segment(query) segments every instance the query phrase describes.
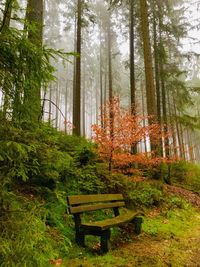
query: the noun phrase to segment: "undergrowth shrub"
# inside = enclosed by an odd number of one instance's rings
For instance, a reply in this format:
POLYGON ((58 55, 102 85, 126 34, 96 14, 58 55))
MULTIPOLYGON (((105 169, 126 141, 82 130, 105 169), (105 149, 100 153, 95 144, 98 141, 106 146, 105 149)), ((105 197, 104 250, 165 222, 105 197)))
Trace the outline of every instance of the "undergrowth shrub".
POLYGON ((49 266, 49 260, 53 258, 59 258, 62 250, 63 255, 67 253, 69 246, 69 240, 62 234, 56 230, 53 229, 46 226, 46 209, 37 201, 32 198, 27 199, 21 196, 12 195, 12 204, 9 209, 2 212, 0 218, 0 233, 1 231, 0 240, 1 245, 0 248, 0 266, 20 267, 27 266, 33 267, 38 266, 38 267, 49 266))
POLYGON ((92 149, 93 145, 85 139, 74 136, 69 136, 58 132, 54 129, 45 125, 41 125, 41 127, 34 127, 34 132, 30 125, 23 124, 21 127, 14 127, 10 124, 0 127, 0 168, 1 172, 0 176, 5 177, 9 177, 9 179, 15 183, 18 181, 22 181, 34 185, 48 187, 51 189, 55 189, 58 183, 74 177, 75 167, 83 167, 94 163, 92 163, 96 156, 92 149), (7 134, 2 134, 5 130, 7 134))
POLYGON ((128 198, 130 202, 130 204, 136 207, 140 207, 142 206, 149 207, 153 205, 158 206, 161 204, 164 198, 162 188, 159 184, 153 183, 153 184, 141 182, 136 182, 138 183, 133 183, 132 188, 128 193, 128 198))
POLYGON ((171 170, 171 174, 174 182, 179 184, 191 190, 200 194, 200 167, 199 165, 187 162, 179 161, 181 162, 179 162, 172 164, 171 170))

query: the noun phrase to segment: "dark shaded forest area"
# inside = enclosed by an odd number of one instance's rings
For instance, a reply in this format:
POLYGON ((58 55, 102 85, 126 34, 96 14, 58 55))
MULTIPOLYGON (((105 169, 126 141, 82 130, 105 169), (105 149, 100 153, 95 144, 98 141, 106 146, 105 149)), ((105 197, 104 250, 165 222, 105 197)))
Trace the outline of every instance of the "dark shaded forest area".
MULTIPOLYGON (((0 220, 0 266, 5 267, 19 266, 80 266, 86 267, 95 266, 199 266, 200 218, 200 108, 199 27, 200 23, 199 10, 200 1, 194 0, 55 0, 0 0, 0 220), (98 237, 91 235, 86 238, 86 247, 79 247, 75 241, 75 226, 73 217, 69 212, 68 196, 79 195, 99 195, 103 194, 122 194, 127 208, 133 212, 140 212, 142 220, 142 233, 136 235, 131 224, 125 224, 119 227, 112 227, 108 253, 102 253, 98 237)), ((112 217, 111 209, 83 213, 83 222, 102 221, 112 217)))

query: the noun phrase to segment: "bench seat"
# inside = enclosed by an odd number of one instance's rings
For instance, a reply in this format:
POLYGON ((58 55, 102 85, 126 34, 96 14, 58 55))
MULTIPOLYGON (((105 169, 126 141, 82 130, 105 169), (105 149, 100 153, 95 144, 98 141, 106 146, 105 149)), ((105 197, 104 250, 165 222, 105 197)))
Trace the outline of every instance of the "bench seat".
POLYGON ((75 239, 77 244, 81 246, 85 246, 85 235, 93 235, 101 237, 101 249, 105 254, 108 250, 108 242, 110 238, 111 233, 110 228, 121 225, 125 223, 132 223, 134 226, 134 230, 137 235, 141 232, 141 227, 142 221, 141 213, 131 211, 125 208, 125 201, 122 194, 99 194, 95 195, 84 195, 68 196, 67 199, 69 211, 70 214, 73 214, 74 218, 75 226, 75 239), (81 216, 83 213, 88 212, 99 210, 103 210, 106 209, 112 209, 114 217, 100 221, 88 222, 83 222, 81 216), (122 214, 120 208, 124 209, 122 214))
POLYGON ((141 213, 129 211, 130 210, 126 210, 126 212, 118 216, 108 219, 102 221, 90 222, 84 222, 81 224, 81 228, 91 230, 89 229, 96 230, 100 230, 102 231, 111 228, 115 226, 119 226, 119 225, 133 221, 133 220, 137 215, 141 215, 141 213))

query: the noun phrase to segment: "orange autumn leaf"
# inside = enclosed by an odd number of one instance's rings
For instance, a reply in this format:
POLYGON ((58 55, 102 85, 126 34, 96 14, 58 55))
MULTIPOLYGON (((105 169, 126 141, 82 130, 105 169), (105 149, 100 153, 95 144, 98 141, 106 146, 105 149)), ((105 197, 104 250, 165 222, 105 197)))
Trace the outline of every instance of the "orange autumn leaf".
POLYGON ((117 169, 130 169, 130 164, 136 163, 143 165, 150 165, 154 166, 163 162, 170 162, 175 160, 171 158, 159 157, 157 151, 140 152, 135 155, 131 153, 131 149, 138 144, 150 138, 153 140, 154 146, 160 147, 160 141, 170 137, 170 133, 164 132, 164 125, 159 125, 158 123, 154 123, 150 125, 147 124, 149 117, 147 116, 135 115, 131 114, 129 110, 121 107, 119 98, 115 97, 110 102, 108 101, 102 108, 102 114, 99 119, 99 123, 93 125, 92 128, 94 134, 93 139, 98 145, 98 151, 101 158, 105 161, 110 162, 111 165, 117 169))

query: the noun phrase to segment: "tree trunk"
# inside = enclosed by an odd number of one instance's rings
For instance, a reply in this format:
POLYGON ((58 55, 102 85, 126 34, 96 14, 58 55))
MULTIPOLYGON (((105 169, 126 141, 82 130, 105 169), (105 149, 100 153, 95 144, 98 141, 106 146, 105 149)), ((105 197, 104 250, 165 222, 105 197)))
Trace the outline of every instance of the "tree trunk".
POLYGON ((102 55, 102 28, 100 23, 100 53, 99 72, 100 88, 100 111, 101 125, 102 129, 103 127, 103 108, 102 110, 103 106, 103 68, 102 70, 103 66, 102 60, 103 62, 102 55))
POLYGON ((85 66, 87 64, 84 64, 83 69, 83 83, 82 98, 82 134, 85 138, 86 134, 86 120, 85 116, 86 118, 85 114, 86 110, 85 109, 85 97, 86 89, 85 82, 86 84, 86 79, 85 75, 86 77, 85 66))
MULTIPOLYGON (((112 52, 111 35, 111 14, 109 10, 108 19, 108 23, 107 27, 108 33, 108 76, 109 94, 109 99, 110 105, 109 109, 110 125, 110 137, 112 143, 114 137, 113 134, 114 121, 113 112, 112 101, 113 103, 113 91, 112 74, 112 52)), ((112 164, 112 156, 110 158, 109 165, 109 169, 111 172, 112 164)))
POLYGON ((160 83, 159 62, 159 56, 158 43, 157 30, 158 32, 157 25, 157 20, 155 12, 155 0, 153 2, 153 8, 152 6, 153 12, 153 38, 154 56, 154 60, 155 78, 156 95, 157 105, 157 117, 159 124, 161 121, 161 104, 160 99, 161 101, 160 92, 160 83))
POLYGON ((131 112, 134 116, 135 114, 136 103, 136 99, 135 95, 136 93, 135 78, 135 49, 134 45, 135 35, 135 21, 134 6, 134 2, 135 1, 131 0, 129 6, 130 4, 130 16, 129 14, 130 20, 130 82, 131 100, 131 112))
POLYGON ((6 0, 4 12, 3 10, 3 17, 2 22, 0 28, 0 34, 4 29, 5 27, 9 27, 10 23, 11 16, 12 10, 12 5, 14 1, 15 0, 6 0))
POLYGON ((73 123, 74 127, 73 130, 73 134, 75 134, 79 136, 81 135, 81 110, 80 112, 81 106, 81 34, 82 14, 82 7, 83 3, 82 0, 78 0, 77 7, 77 30, 76 47, 76 51, 78 55, 78 57, 76 57, 76 71, 75 88, 73 98, 73 123))
MULTIPOLYGON (((130 42, 130 88, 131 94, 130 92, 131 98, 131 113, 132 115, 136 115, 136 94, 135 75, 135 48, 134 44, 135 38, 135 22, 134 5, 134 1, 132 0, 129 2, 130 8, 130 15, 129 13, 130 24, 129 29, 130 27, 130 38, 129 36, 130 42)), ((131 148, 132 155, 137 153, 137 145, 133 145, 131 148)))
MULTIPOLYGON (((7 113, 7 111, 9 107, 9 92, 11 88, 11 85, 8 78, 6 77, 4 77, 3 80, 3 84, 2 89, 4 98, 3 107, 3 118, 6 119, 7 113)), ((2 23, 0 28, 0 32, 2 32, 7 28, 10 26, 10 22, 11 18, 12 8, 13 0, 7 0, 5 4, 5 8, 3 14, 3 18, 2 23)))
MULTIPOLYGON (((26 18, 27 22, 32 26, 28 28, 28 38, 33 44, 39 48, 43 47, 42 46, 43 40, 43 0, 28 0, 27 7, 26 18)), ((27 86, 24 91, 24 114, 25 118, 33 122, 38 122, 41 118, 41 84, 39 80, 35 80, 35 84, 29 84, 29 79, 33 74, 31 71, 31 67, 30 65, 30 70, 26 77, 27 81, 27 83, 26 81, 27 86)), ((41 62, 38 62, 38 71, 39 73, 40 69, 41 62)))
MULTIPOLYGON (((149 25, 148 18, 148 12, 147 1, 145 0, 140 0, 140 9, 141 29, 142 33, 143 49, 144 57, 145 73, 146 87, 147 107, 147 111, 149 116, 154 116, 154 121, 156 118, 156 114, 157 114, 156 110, 155 93, 153 70, 152 57, 150 41, 149 25)), ((149 119, 150 123, 152 123, 152 119, 149 119)))
MULTIPOLYGON (((147 1, 145 0, 140 0, 140 15, 141 27, 142 37, 143 47, 144 61, 145 71, 146 91, 147 107, 147 111, 149 118, 149 124, 151 124, 155 121, 157 120, 156 102, 155 97, 155 91, 154 80, 153 71, 152 56, 151 52, 150 35, 149 31, 148 12, 147 1)), ((156 149, 155 148, 154 142, 150 135, 150 146, 151 150, 152 150, 156 149)))

